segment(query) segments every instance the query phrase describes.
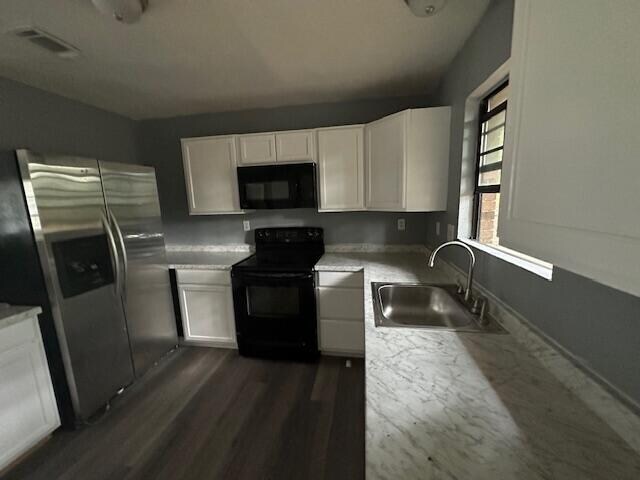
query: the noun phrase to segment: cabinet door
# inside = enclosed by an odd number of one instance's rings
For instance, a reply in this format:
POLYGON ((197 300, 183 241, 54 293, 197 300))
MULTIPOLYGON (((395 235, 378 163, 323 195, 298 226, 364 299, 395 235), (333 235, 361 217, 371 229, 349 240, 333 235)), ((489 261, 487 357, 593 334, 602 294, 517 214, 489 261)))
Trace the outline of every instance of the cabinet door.
POLYGON ((362 288, 345 288, 323 287, 317 287, 318 297, 318 312, 321 319, 333 319, 352 320, 364 322, 364 312, 363 307, 364 301, 362 288))
POLYGON ((255 134, 241 135, 238 137, 240 153, 240 163, 243 165, 272 163, 276 163, 276 153, 275 134, 270 133, 264 134, 255 134))
POLYGON ((320 349, 323 353, 364 354, 365 348, 365 341, 364 324, 361 322, 345 321, 329 319, 320 319, 320 349))
POLYGON ((35 445, 59 426, 60 422, 44 350, 41 342, 36 317, 5 328, 2 332, 4 342, 0 348, 0 411, 0 471, 22 454, 35 445))
POLYGON ((281 132, 275 134, 277 159, 278 162, 315 161, 315 151, 314 132, 310 130, 301 131, 281 132))
POLYGON ((615 8, 604 10, 601 2, 580 0, 521 0, 516 2, 511 63, 509 111, 505 138, 499 230, 501 244, 534 256, 568 270, 635 295, 640 295, 640 225, 638 214, 640 207, 640 137, 637 131, 640 124, 640 64, 637 60, 637 47, 640 43, 640 30, 630 19, 640 19, 640 2, 615 2, 615 8))
POLYGON ((407 124, 408 112, 404 111, 381 119, 366 126, 367 164, 367 208, 374 210, 402 211, 405 207, 405 173, 407 124))
POLYGON ((235 329, 231 288, 227 286, 213 285, 196 285, 188 284, 178 286, 185 339, 213 343, 228 346, 234 346, 236 342, 235 329))
POLYGON ((347 210, 364 210, 364 126, 355 126, 345 128, 334 128, 322 129, 318 131, 318 161, 320 192, 320 210, 334 211, 347 210))
POLYGON ((184 169, 190 214, 242 213, 239 204, 236 164, 236 145, 234 136, 225 136, 223 137, 210 137, 182 139, 182 146, 184 169))

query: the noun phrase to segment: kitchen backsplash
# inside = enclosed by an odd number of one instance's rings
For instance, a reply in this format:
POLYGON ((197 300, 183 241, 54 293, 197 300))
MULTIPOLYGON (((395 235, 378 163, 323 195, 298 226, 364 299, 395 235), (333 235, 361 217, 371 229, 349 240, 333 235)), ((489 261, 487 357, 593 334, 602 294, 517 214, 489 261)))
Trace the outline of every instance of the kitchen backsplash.
POLYGON ((424 244, 427 234, 426 227, 428 214, 424 213, 355 212, 345 213, 320 213, 310 209, 297 209, 291 210, 257 211, 242 215, 202 216, 175 215, 171 212, 163 211, 163 220, 167 245, 205 245, 254 243, 253 235, 256 228, 286 226, 315 226, 324 228, 326 244, 424 244), (406 227, 404 231, 397 231, 397 221, 400 217, 406 220, 406 227), (243 231, 243 221, 250 221, 250 232, 243 231))

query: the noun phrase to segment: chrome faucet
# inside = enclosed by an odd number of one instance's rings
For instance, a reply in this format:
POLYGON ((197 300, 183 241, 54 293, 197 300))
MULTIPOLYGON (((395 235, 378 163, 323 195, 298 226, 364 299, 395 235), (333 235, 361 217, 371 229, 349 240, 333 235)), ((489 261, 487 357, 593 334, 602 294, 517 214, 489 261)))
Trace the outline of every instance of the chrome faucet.
POLYGON ((475 263, 475 255, 472 249, 466 244, 458 240, 454 240, 452 241, 446 242, 437 247, 431 254, 429 259, 428 266, 433 268, 435 263, 435 259, 440 250, 448 246, 459 246, 466 250, 470 257, 466 289, 464 293, 464 299, 467 303, 471 302, 473 275, 475 263))

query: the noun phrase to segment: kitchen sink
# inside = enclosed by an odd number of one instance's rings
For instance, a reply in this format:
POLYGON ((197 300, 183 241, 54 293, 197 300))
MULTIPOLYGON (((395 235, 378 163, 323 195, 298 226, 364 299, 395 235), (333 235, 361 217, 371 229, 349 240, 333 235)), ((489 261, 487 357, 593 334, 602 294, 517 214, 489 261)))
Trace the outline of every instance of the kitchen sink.
POLYGON ((474 315, 468 310, 461 297, 457 294, 455 285, 441 284, 384 283, 372 282, 375 322, 376 327, 402 327, 436 329, 475 332, 504 332, 501 326, 495 321, 488 317, 481 323, 479 316, 474 315))

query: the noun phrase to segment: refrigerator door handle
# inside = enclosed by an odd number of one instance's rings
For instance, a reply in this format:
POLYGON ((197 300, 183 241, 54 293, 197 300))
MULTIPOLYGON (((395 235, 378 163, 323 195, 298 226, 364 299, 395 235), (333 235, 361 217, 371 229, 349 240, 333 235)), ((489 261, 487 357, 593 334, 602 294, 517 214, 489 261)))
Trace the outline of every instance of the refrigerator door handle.
POLYGON ((111 261, 114 275, 115 283, 114 287, 116 296, 119 296, 121 291, 121 278, 120 263, 115 240, 110 224, 104 213, 101 213, 101 221, 106 233, 107 238, 111 255, 111 261))
POLYGON ((121 281, 121 295, 124 301, 126 301, 126 284, 128 272, 128 266, 127 253, 123 235, 120 227, 115 216, 111 210, 112 209, 108 209, 108 212, 110 219, 115 231, 122 256, 123 274, 123 281, 121 281))

